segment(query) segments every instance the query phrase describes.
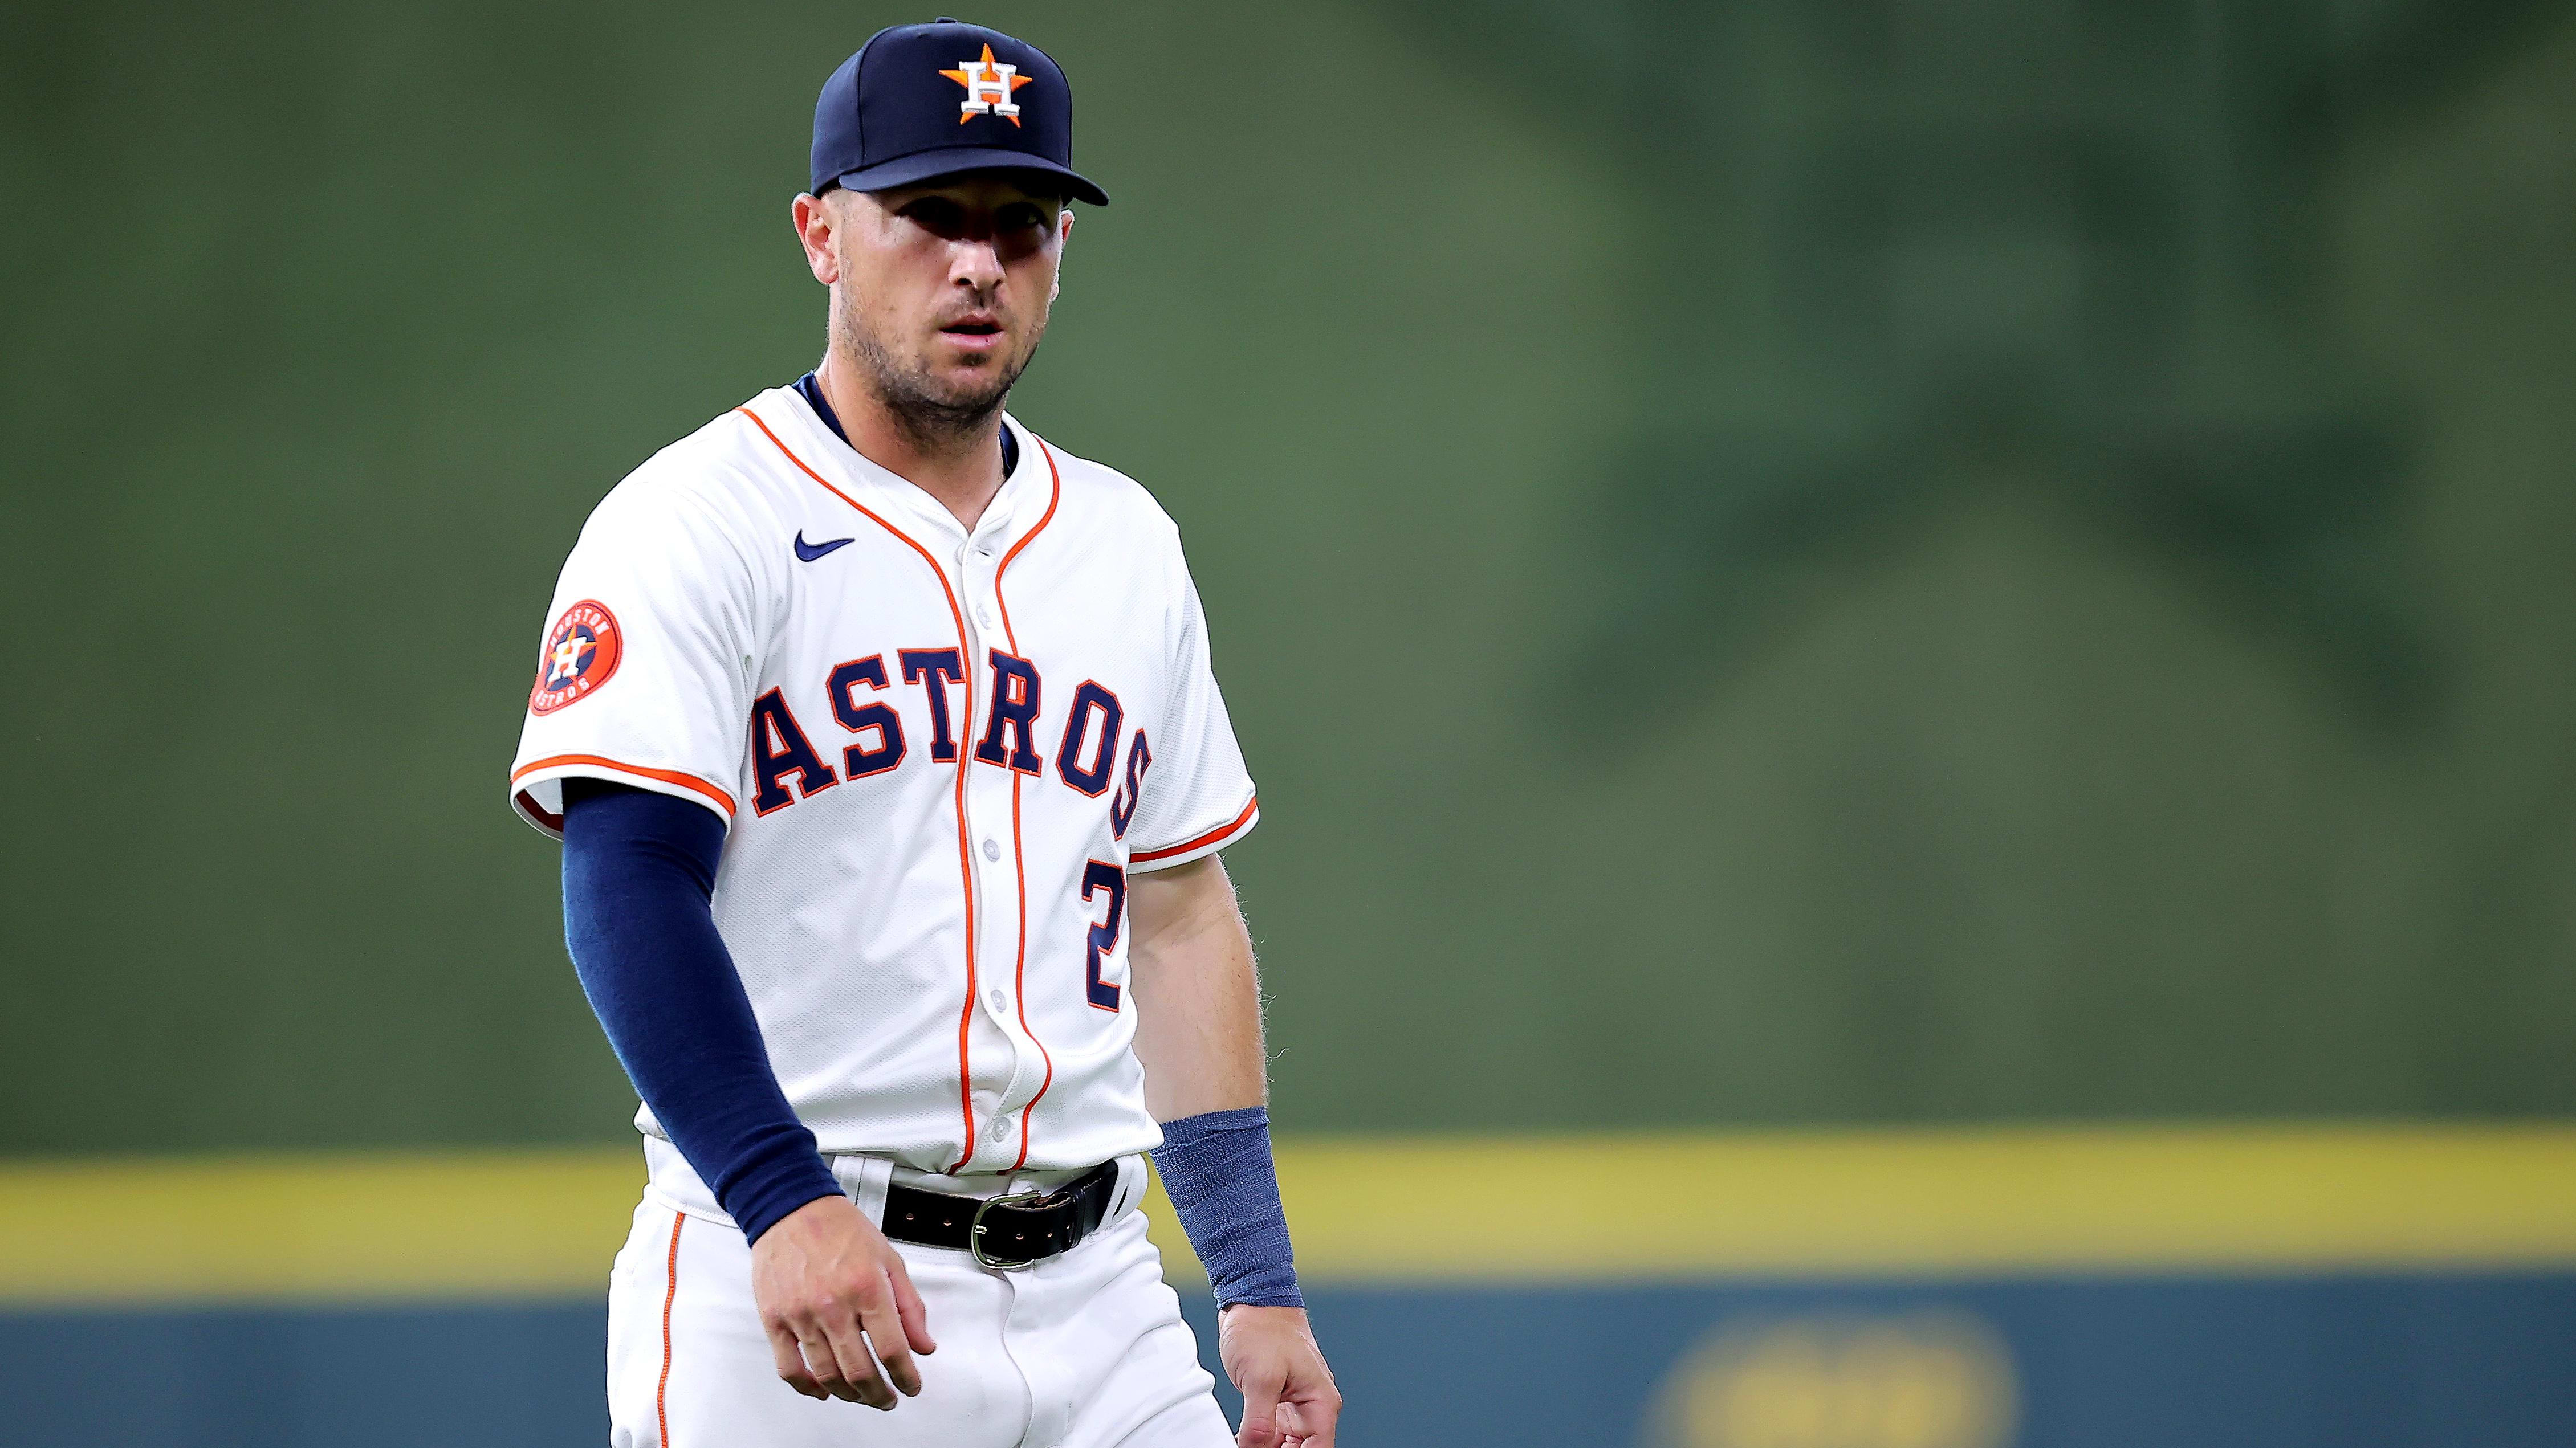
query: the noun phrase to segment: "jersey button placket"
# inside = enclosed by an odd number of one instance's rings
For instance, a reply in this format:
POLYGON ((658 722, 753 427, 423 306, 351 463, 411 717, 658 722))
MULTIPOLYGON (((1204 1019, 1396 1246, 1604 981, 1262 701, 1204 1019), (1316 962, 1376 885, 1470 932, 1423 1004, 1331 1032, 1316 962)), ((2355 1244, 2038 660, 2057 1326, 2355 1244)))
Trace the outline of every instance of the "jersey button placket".
MULTIPOLYGON (((990 980, 995 967, 994 932, 1000 921, 993 866, 999 854, 998 844, 987 831, 994 816, 990 802, 982 798, 983 784, 973 751, 980 724, 972 709, 961 722, 957 767, 964 775, 965 816, 959 827, 979 844, 969 862, 975 881, 972 907, 977 917, 971 937, 977 944, 974 974, 978 980, 990 980)), ((980 703, 984 696, 983 649, 973 616, 974 583, 968 564, 972 544, 962 538, 953 549, 965 667, 969 677, 968 698, 980 703)), ((992 1089, 994 1063, 969 1056, 967 1084, 978 1123, 976 1134, 966 1141, 963 1169, 973 1169, 988 1149, 991 1125, 1005 1120, 1000 1092, 992 1089)), ((970 1009, 982 1004, 970 993, 970 1009)), ((1001 1034, 1010 1042, 1007 1028, 1001 1034)))
MULTIPOLYGON (((959 767, 967 771, 980 909, 978 977, 987 986, 977 1004, 1011 1048, 1008 1062, 978 1062, 977 1084, 999 1088, 975 1093, 991 1101, 979 1140, 969 1144, 970 1161, 989 1169, 994 1163, 984 1158, 1007 1156, 1018 1131, 1017 1113, 1035 1086, 1032 1045, 1010 1007, 1009 981, 1020 947, 1018 858, 1001 836, 1012 817, 1013 772, 977 759, 974 750, 984 737, 985 717, 969 720, 961 734, 959 767)), ((998 527, 961 542, 955 552, 971 669, 976 669, 981 712, 989 716, 991 690, 997 685, 988 663, 991 649, 1008 649, 1008 639, 1000 632, 993 560, 1000 555, 998 527)))
MULTIPOLYGON (((988 1141, 1016 1153, 1017 1115, 1034 1098, 1046 1077, 1042 1051, 1019 1017, 1027 1005, 1009 971, 1010 963, 1020 958, 1023 946, 1014 933, 1023 926, 1018 907, 1023 861, 1015 845, 1001 846, 994 874, 996 892, 1009 890, 1012 909, 992 952, 1004 965, 987 978, 986 1010, 1014 1045, 1016 1057, 1001 1101, 1007 1115, 996 1120, 988 1132, 988 1141)), ((996 518, 969 540, 969 560, 961 567, 974 601, 974 618, 985 632, 986 647, 1018 651, 1004 626, 1007 616, 1001 594, 1001 560, 1007 558, 1014 525, 1008 518, 996 518)), ((1013 796, 1034 782, 989 763, 978 772, 992 777, 992 797, 1000 818, 1013 819, 1013 796)), ((1029 901, 1029 915, 1039 916, 1041 902, 1029 901)), ((1024 811, 1029 803, 1023 792, 1018 803, 1024 811)), ((987 689, 994 683, 987 672, 987 689)))

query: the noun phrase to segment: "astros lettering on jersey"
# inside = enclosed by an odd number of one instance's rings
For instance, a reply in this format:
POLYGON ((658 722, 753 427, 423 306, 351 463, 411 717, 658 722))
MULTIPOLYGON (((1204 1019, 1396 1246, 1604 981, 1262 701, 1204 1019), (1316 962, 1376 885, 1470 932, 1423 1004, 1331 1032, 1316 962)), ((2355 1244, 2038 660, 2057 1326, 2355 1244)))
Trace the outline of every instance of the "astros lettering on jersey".
POLYGON ((586 775, 699 802, 730 826, 711 904, 788 1099, 826 1153, 867 1152, 937 1173, 1085 1168, 1157 1145, 1134 1054, 1124 915, 1129 874, 1198 859, 1242 837, 1257 822, 1256 798, 1211 667, 1202 614, 1173 522, 1141 487, 1112 469, 1057 452, 1010 418, 1018 463, 971 531, 922 490, 855 453, 790 388, 777 388, 662 451, 613 490, 590 517, 559 578, 511 786, 521 815, 559 835, 562 779, 586 775))

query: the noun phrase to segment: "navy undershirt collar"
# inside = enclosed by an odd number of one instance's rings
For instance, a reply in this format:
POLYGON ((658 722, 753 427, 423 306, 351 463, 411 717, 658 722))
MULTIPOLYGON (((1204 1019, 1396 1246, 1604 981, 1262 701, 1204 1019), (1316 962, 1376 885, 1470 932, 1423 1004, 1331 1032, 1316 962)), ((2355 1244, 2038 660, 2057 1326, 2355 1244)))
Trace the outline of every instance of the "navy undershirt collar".
MULTIPOLYGON (((808 371, 791 385, 809 403, 820 419, 847 445, 849 441, 846 432, 824 394, 815 373, 808 371)), ((1016 471, 1019 450, 1013 430, 1006 425, 1001 431, 1001 444, 1005 479, 1016 471)))

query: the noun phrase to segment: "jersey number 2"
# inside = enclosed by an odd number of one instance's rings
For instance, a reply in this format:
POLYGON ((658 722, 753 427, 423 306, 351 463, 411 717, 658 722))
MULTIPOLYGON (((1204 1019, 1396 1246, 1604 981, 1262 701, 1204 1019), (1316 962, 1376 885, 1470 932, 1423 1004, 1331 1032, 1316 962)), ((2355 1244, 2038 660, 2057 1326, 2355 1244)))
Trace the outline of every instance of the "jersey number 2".
POLYGON ((1104 890, 1108 896, 1105 920, 1090 927, 1088 934, 1087 998, 1092 1007, 1114 1012, 1120 1009, 1122 987, 1102 981, 1103 958, 1115 947, 1121 929, 1126 883, 1123 870, 1115 864, 1091 859, 1084 874, 1080 899, 1087 903, 1104 890))

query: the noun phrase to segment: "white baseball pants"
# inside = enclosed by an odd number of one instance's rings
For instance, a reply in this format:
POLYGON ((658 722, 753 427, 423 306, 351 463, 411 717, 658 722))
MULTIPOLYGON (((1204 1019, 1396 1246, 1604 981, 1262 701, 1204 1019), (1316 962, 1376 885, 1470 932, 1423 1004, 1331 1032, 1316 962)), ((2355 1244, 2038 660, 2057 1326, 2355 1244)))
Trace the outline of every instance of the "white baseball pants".
MULTIPOLYGON (((1145 1190, 1141 1159, 1124 1164, 1120 1192, 1101 1228, 1071 1252, 1025 1269, 1006 1272, 978 1266, 967 1252, 898 1243, 940 1349, 917 1360, 924 1390, 887 1413, 859 1404, 803 1398, 780 1380, 751 1295, 749 1246, 671 1149, 652 1141, 653 1178, 611 1275, 607 1362, 612 1448, 1227 1448, 1232 1440, 1137 1205, 1145 1190)), ((833 1161, 836 1176, 871 1219, 881 1218, 890 1163, 847 1156, 833 1161)), ((1043 1189, 1072 1174, 1027 1174, 1017 1180, 1043 1189)), ((953 1191, 965 1184, 904 1174, 907 1181, 953 1191)), ((978 1195, 1010 1189, 1005 1181, 976 1183, 978 1195)))

